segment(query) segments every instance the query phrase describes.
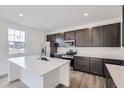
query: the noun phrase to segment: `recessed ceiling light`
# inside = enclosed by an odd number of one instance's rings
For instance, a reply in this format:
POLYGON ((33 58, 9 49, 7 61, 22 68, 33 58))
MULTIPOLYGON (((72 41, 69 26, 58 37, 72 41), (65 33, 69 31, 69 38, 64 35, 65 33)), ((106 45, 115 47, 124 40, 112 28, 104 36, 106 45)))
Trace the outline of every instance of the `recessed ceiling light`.
POLYGON ((21 17, 24 16, 22 13, 17 14, 21 17))
POLYGON ((88 16, 88 13, 84 13, 84 16, 88 16))
POLYGON ((50 27, 48 26, 50 25, 46 25, 46 28, 50 27))

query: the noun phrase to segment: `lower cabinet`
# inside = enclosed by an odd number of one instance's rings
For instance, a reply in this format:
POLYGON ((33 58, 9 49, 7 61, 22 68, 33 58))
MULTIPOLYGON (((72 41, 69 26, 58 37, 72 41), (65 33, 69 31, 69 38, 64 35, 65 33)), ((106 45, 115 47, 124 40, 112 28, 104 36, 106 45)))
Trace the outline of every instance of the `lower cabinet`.
POLYGON ((74 70, 77 70, 86 72, 98 75, 105 76, 106 76, 106 70, 107 70, 105 66, 106 62, 108 64, 123 65, 124 65, 124 61, 120 60, 108 59, 97 58, 89 57, 78 56, 75 56, 74 59, 74 70))
POLYGON ((83 71, 95 74, 99 75, 103 75, 103 59, 97 58, 83 57, 75 56, 74 59, 74 69, 77 70, 83 71))
POLYGON ((90 58, 90 73, 91 73, 99 75, 103 75, 103 59, 97 58, 90 58))
POLYGON ((90 58, 89 57, 85 57, 75 56, 74 59, 74 69, 77 70, 88 72, 89 72, 89 62, 90 58))
POLYGON ((55 54, 54 52, 53 57, 56 58, 62 58, 62 55, 60 54, 55 54))

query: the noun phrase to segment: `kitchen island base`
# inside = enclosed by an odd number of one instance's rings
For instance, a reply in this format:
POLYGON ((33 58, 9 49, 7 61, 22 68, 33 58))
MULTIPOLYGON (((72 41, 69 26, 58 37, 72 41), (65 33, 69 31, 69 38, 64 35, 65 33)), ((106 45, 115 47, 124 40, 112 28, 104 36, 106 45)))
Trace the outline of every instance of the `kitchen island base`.
POLYGON ((56 87, 60 84, 65 85, 63 86, 69 87, 70 83, 70 63, 68 62, 46 73, 39 75, 35 73, 34 73, 28 69, 24 68, 19 65, 16 64, 12 62, 9 62, 9 69, 8 78, 8 82, 11 82, 18 79, 20 80, 30 88, 52 88, 56 87))

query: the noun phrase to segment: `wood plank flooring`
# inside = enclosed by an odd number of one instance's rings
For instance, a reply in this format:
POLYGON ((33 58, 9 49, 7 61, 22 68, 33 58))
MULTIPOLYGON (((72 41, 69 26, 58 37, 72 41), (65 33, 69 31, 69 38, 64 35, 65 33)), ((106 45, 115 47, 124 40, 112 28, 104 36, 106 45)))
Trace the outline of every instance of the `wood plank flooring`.
MULTIPOLYGON (((70 87, 68 88, 105 88, 106 87, 105 82, 105 78, 98 76, 82 72, 78 71, 75 71, 71 70, 70 79, 71 80, 70 83, 70 87)), ((15 82, 8 83, 7 80, 9 78, 5 77, 4 78, 0 78, 0 88, 29 88, 19 80, 13 81, 15 82)), ((64 86, 60 85, 56 88, 66 88, 64 86)))
POLYGON ((95 75, 82 72, 76 71, 71 71, 71 78, 70 76, 71 80, 70 78, 71 81, 70 88, 105 88, 106 86, 105 78, 104 78, 100 76, 95 75))

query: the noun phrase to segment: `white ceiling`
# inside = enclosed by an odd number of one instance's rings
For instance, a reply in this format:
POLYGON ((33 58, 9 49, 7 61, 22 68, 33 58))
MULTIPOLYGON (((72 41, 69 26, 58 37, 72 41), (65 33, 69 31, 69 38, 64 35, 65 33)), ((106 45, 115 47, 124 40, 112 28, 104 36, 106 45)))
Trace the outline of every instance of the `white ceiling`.
POLYGON ((37 5, 29 6, 22 6, 16 5, 18 6, 0 6, 0 17, 5 19, 19 23, 23 25, 29 26, 32 27, 43 30, 48 31, 53 31, 74 26, 83 25, 95 22, 112 19, 120 17, 121 13, 121 6, 114 5, 104 6, 101 5, 97 6, 89 5, 85 6, 87 5, 63 6, 43 6, 44 5, 36 6, 37 5), (19 13, 23 13, 24 15, 23 17, 19 17, 18 14, 19 13), (88 13, 89 15, 86 17, 85 18, 84 13, 88 13), (50 26, 47 29, 46 25, 50 26))

